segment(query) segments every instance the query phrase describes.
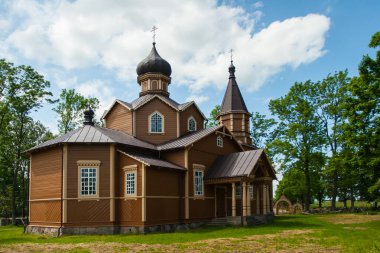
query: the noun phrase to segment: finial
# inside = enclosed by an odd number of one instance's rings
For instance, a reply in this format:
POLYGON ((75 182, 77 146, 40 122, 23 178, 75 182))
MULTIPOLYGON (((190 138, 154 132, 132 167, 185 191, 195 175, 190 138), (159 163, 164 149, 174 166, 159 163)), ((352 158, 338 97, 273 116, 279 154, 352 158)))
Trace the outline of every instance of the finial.
POLYGON ((84 111, 84 120, 83 124, 86 125, 91 125, 93 126, 94 124, 93 119, 94 115, 94 111, 92 109, 90 105, 88 105, 88 109, 84 111))
POLYGON ((229 53, 230 51, 230 58, 232 64, 233 61, 233 51, 235 50, 231 49, 230 49, 229 53))
POLYGON ((155 43, 156 32, 155 32, 158 28, 155 26, 153 26, 151 31, 153 35, 152 34, 153 41, 154 46, 156 42, 155 43))

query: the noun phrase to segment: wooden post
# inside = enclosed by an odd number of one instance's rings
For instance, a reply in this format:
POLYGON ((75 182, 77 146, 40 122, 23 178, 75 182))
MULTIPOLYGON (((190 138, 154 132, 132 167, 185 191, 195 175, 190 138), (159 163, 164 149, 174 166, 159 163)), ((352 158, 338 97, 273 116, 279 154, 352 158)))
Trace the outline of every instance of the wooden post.
POLYGON ((142 222, 146 222, 146 165, 142 163, 142 222))
POLYGON ((267 197, 266 192, 266 187, 264 183, 262 184, 263 194, 263 213, 264 215, 268 213, 267 212, 266 207, 267 207, 266 200, 266 195, 267 197))
POLYGON ((236 182, 232 183, 232 216, 235 217, 236 215, 236 187, 235 183, 236 182))
POLYGON ((63 183, 62 188, 63 186, 63 192, 62 196, 63 200, 63 214, 62 221, 63 223, 67 223, 67 178, 68 160, 67 162, 68 156, 68 148, 67 144, 64 144, 63 147, 63 183))
POLYGON ((250 189, 250 185, 252 184, 248 183, 247 192, 247 216, 251 216, 251 200, 250 189))
POLYGON ((242 194, 243 198, 242 199, 243 201, 242 208, 243 206, 242 210, 243 208, 242 212, 242 216, 246 216, 247 212, 246 214, 247 209, 246 211, 247 203, 247 191, 246 182, 243 182, 243 190, 242 194))
POLYGON ((256 214, 259 215, 260 215, 260 198, 259 185, 257 185, 255 186, 256 196, 256 214))
POLYGON ((186 170, 185 179, 185 219, 189 219, 189 174, 188 157, 188 149, 185 149, 185 166, 186 170))
POLYGON ((115 182, 114 184, 115 176, 115 144, 111 144, 110 147, 110 222, 114 222, 115 220, 115 182))

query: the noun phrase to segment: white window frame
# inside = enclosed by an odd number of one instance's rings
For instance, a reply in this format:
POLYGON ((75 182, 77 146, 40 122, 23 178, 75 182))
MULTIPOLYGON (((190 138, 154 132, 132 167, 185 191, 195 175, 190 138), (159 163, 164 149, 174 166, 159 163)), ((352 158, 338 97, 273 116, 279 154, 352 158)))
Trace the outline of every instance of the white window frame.
POLYGON ((203 198, 205 194, 204 182, 204 178, 205 166, 200 164, 193 164, 193 190, 194 198, 203 198), (201 192, 197 191, 197 184, 196 175, 197 173, 201 173, 202 178, 201 183, 201 192))
POLYGON ((148 130, 150 134, 162 134, 166 131, 164 129, 165 121, 165 117, 158 111, 157 111, 153 112, 153 113, 149 115, 148 120, 148 130), (153 132, 151 127, 152 127, 151 123, 152 121, 152 117, 156 114, 158 114, 161 118, 162 119, 161 126, 161 132, 153 132))
POLYGON ((197 131, 197 122, 193 116, 190 116, 187 121, 188 125, 187 123, 188 127, 188 131, 191 132, 197 131), (193 120, 194 122, 194 130, 191 130, 190 127, 190 121, 193 120))
POLYGON ((98 160, 79 160, 78 162, 77 160, 78 170, 78 198, 98 198, 99 196, 99 174, 100 166, 101 162, 98 160), (82 194, 82 170, 84 169, 95 169, 96 173, 95 172, 96 177, 95 178, 95 188, 96 194, 82 194))
POLYGON ((253 184, 251 183, 249 183, 249 193, 250 199, 253 199, 253 184))
POLYGON ((236 193, 236 198, 241 198, 242 186, 241 185, 237 185, 236 188, 236 192, 235 195, 236 193))
POLYGON ((223 148, 223 137, 219 135, 218 135, 216 139, 216 143, 217 147, 223 148))
POLYGON ((124 187, 124 193, 125 197, 133 197, 137 196, 137 165, 131 165, 123 167, 124 173, 124 181, 123 179, 124 187), (134 174, 134 192, 132 193, 128 193, 127 190, 127 175, 130 174, 134 174))

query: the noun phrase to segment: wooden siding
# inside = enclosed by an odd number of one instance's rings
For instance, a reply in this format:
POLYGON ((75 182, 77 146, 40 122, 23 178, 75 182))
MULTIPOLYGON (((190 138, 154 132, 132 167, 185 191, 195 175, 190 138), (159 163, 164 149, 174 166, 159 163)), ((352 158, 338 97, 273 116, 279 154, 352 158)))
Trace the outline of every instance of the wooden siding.
POLYGON ((185 151, 183 150, 172 150, 174 151, 169 151, 161 154, 162 157, 166 160, 177 165, 182 166, 180 167, 185 167, 185 151))
POLYGON ((195 220, 211 218, 215 217, 215 189, 214 185, 205 185, 204 190, 204 194, 205 198, 193 199, 194 192, 193 164, 201 164, 205 166, 205 173, 207 170, 218 156, 234 152, 238 152, 241 151, 240 147, 236 144, 234 140, 227 136, 223 137, 223 148, 217 147, 216 142, 217 134, 211 134, 205 138, 195 143, 193 147, 189 151, 189 188, 190 204, 189 208, 190 212, 190 220, 195 220))
POLYGON ((38 152, 32 154, 31 173, 31 193, 30 191, 31 200, 36 199, 40 199, 61 198, 61 185, 62 163, 62 151, 61 147, 56 147, 38 152))
POLYGON ((55 200, 53 201, 48 199, 56 199, 61 197, 62 154, 62 147, 56 147, 31 154, 31 184, 30 199, 32 200, 30 203, 30 225, 41 224, 52 226, 61 222, 61 200, 55 200), (35 200, 41 200, 46 198, 46 201, 32 201, 35 200))
POLYGON ((31 209, 30 224, 32 225, 36 223, 42 223, 46 224, 51 223, 50 225, 60 223, 61 219, 61 202, 60 200, 56 200, 54 201, 45 201, 31 202, 31 209))
POLYGON ((103 198, 109 198, 110 194, 110 146, 108 145, 95 145, 68 145, 67 181, 67 196, 69 199, 67 202, 67 225, 73 225, 82 223, 85 224, 89 224, 108 223, 110 219, 110 212, 109 199, 100 199, 103 198), (99 198, 89 199, 77 199, 79 193, 78 186, 79 184, 77 160, 100 160, 101 162, 98 173, 99 177, 99 198), (74 198, 74 200, 70 200, 70 198, 74 198))
POLYGON ((144 105, 135 111, 136 117, 136 129, 135 133, 136 137, 142 140, 155 144, 162 143, 169 140, 177 138, 177 112, 171 107, 157 98, 155 98, 144 105), (160 112, 164 117, 164 133, 149 133, 149 127, 148 129, 149 121, 149 116, 156 111, 160 112))
POLYGON ((106 120, 106 127, 109 128, 122 131, 132 135, 133 121, 132 112, 117 102, 115 105, 108 114, 105 120, 106 120))
POLYGON ((146 167, 147 199, 147 220, 146 224, 150 225, 154 224, 175 223, 184 218, 184 181, 185 173, 176 171, 165 168, 159 168, 154 166, 146 167))
POLYGON ((116 202, 115 205, 115 221, 119 224, 123 226, 135 226, 143 224, 142 219, 142 201, 141 197, 142 193, 142 164, 134 159, 128 157, 117 152, 115 178, 116 178, 115 183, 116 190, 115 191, 116 202), (130 165, 137 165, 136 198, 125 198, 125 172, 123 168, 130 165))
POLYGON ((188 133, 188 120, 190 116, 193 116, 197 123, 197 130, 200 130, 204 128, 203 119, 202 115, 200 113, 197 109, 195 105, 191 105, 182 112, 180 114, 180 135, 184 135, 184 134, 188 133))

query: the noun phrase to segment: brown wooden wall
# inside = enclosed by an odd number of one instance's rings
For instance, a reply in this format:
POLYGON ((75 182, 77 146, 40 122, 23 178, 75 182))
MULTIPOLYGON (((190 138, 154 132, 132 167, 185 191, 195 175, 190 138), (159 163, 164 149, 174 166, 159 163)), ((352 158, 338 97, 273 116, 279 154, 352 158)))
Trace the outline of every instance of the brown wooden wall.
POLYGON ((185 153, 184 149, 180 149, 182 150, 178 150, 168 151, 160 154, 166 160, 177 165, 182 166, 180 167, 185 167, 185 153))
POLYGON ((67 196, 69 199, 67 202, 67 225, 87 225, 100 224, 104 225, 109 224, 110 218, 110 203, 109 199, 100 199, 103 198, 109 198, 110 194, 110 145, 72 145, 74 144, 68 146, 67 178, 67 196), (101 164, 99 170, 99 198, 89 199, 78 199, 79 195, 78 189, 79 185, 78 170, 77 160, 100 160, 101 164))
POLYGON ((191 105, 182 112, 180 114, 180 135, 184 135, 184 134, 188 133, 188 118, 191 116, 193 116, 197 123, 197 130, 200 130, 204 128, 203 119, 202 115, 200 113, 197 109, 195 105, 191 105))
MULTIPOLYGON (((189 161, 189 196, 192 197, 194 196, 194 191, 193 164, 201 164, 206 166, 205 173, 207 170, 218 156, 234 152, 242 151, 236 142, 227 136, 223 137, 223 148, 217 147, 216 142, 217 135, 213 133, 205 138, 195 143, 193 147, 189 151, 188 157, 189 161)), ((190 214, 190 219, 201 219, 210 218, 214 217, 215 213, 215 193, 213 185, 205 185, 205 199, 194 199, 190 198, 190 208, 189 206, 190 214)))
POLYGON ((32 161, 31 166, 31 190, 30 195, 31 203, 30 214, 31 212, 30 223, 34 225, 40 224, 52 226, 60 224, 61 212, 61 203, 60 199, 61 195, 62 155, 62 151, 61 147, 56 147, 54 148, 48 149, 33 153, 31 157, 32 161), (34 200, 40 200, 38 201, 32 201, 34 200))
POLYGON ((184 179, 185 173, 165 168, 161 168, 153 166, 146 167, 146 180, 147 200, 146 204, 147 216, 147 220, 146 224, 152 225, 155 224, 171 224, 176 223, 183 219, 185 214, 184 207, 184 179))
POLYGON ((143 224, 142 219, 142 201, 141 197, 142 193, 142 165, 141 163, 118 152, 117 151, 116 156, 117 164, 116 162, 115 181, 115 195, 116 199, 115 212, 116 223, 117 223, 123 226, 137 226, 143 224), (125 199, 125 173, 123 169, 127 165, 137 165, 137 172, 136 189, 137 191, 136 198, 129 198, 125 199))
POLYGON ((106 127, 109 128, 117 130, 123 131, 131 135, 132 135, 133 121, 133 119, 132 112, 117 102, 115 105, 108 114, 106 118, 105 117, 106 123, 106 127))
POLYGON ((141 107, 135 111, 136 125, 136 129, 135 133, 136 137, 145 141, 156 144, 165 142, 166 141, 177 138, 177 112, 171 107, 157 98, 155 98, 141 107), (160 112, 164 117, 164 134, 156 133, 149 133, 149 121, 148 117, 155 111, 160 112))

